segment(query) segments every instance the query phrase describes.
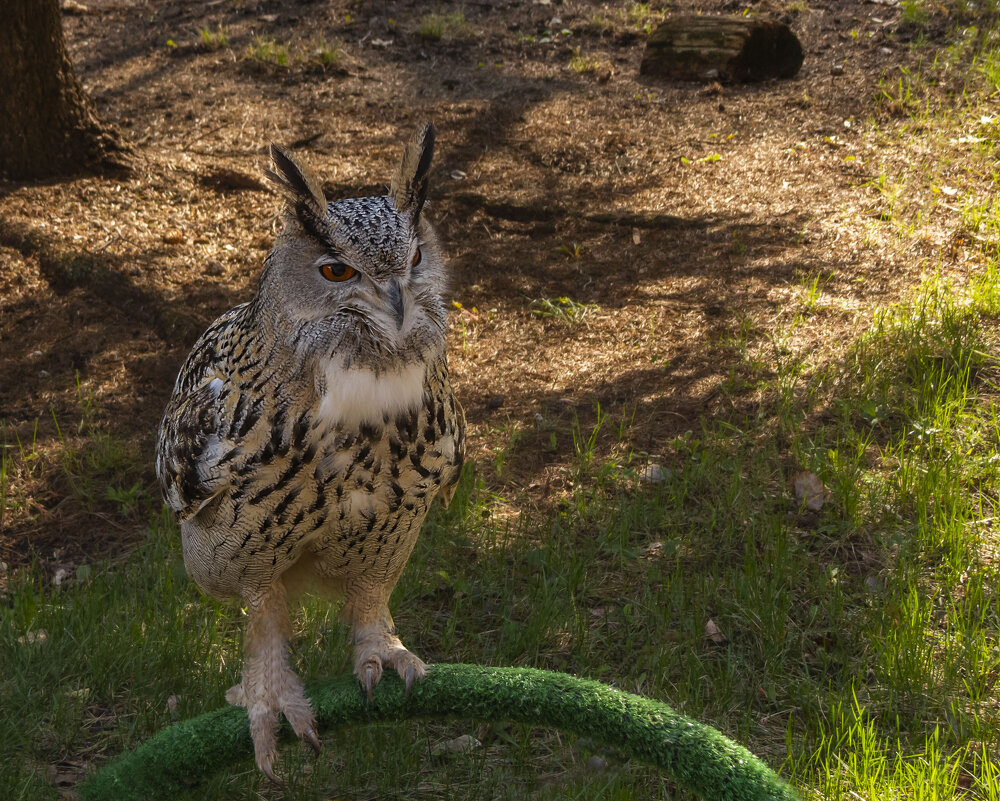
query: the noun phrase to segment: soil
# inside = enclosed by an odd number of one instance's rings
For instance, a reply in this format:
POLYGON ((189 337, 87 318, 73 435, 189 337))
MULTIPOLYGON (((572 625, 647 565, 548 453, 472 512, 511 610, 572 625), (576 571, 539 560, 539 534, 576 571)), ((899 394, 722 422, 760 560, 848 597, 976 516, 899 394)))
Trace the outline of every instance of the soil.
POLYGON ((900 10, 891 1, 811 0, 809 4, 679 1, 670 13, 753 13, 786 20, 804 43, 805 62, 795 79, 754 84, 661 83, 638 75, 646 35, 664 10, 582 0, 465 0, 461 4, 346 0, 87 0, 66 5, 63 25, 75 65, 103 118, 119 127, 138 153, 130 178, 82 177, 36 184, 0 184, 0 418, 9 454, 20 446, 46 463, 46 469, 12 476, 5 492, 31 501, 8 507, 0 526, 0 559, 13 566, 37 559, 77 563, 127 549, 142 525, 123 526, 100 493, 83 502, 65 453, 95 430, 139 453, 125 478, 151 483, 155 431, 179 366, 198 335, 223 310, 249 297, 277 228, 278 199, 260 183, 268 142, 288 144, 325 178, 329 197, 383 192, 403 143, 421 121, 432 120, 438 132, 430 211, 447 247, 452 271, 450 361, 455 387, 467 411, 470 449, 488 483, 517 492, 525 504, 545 505, 565 485, 574 420, 586 432, 607 414, 601 446, 663 458, 669 440, 713 415, 736 419, 760 402, 751 381, 736 394, 720 389, 744 368, 734 343, 742 337, 757 348, 819 275, 824 301, 796 332, 794 348, 821 353, 858 330, 874 305, 889 302, 917 279, 920 261, 900 248, 881 248, 867 221, 879 214, 879 199, 863 185, 880 172, 882 157, 867 130, 892 112, 878 104, 878 80, 911 60, 900 10), (253 57, 268 39, 289 48, 284 66, 253 57), (591 308, 546 316, 542 300, 563 297, 591 308), (458 12, 437 39, 425 16, 458 12), (222 46, 199 35, 222 27, 229 40, 222 46), (499 474, 496 453, 513 454, 499 474))

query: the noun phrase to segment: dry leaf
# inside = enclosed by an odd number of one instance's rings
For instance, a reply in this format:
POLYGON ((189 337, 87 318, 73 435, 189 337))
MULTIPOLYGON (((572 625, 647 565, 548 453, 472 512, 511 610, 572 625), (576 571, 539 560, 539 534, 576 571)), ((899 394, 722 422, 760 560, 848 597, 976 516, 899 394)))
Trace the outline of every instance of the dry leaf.
POLYGON ((721 631, 711 618, 705 623, 705 638, 715 645, 724 645, 728 643, 728 639, 721 631))
POLYGON ((47 630, 43 629, 29 631, 23 635, 17 638, 17 642, 20 644, 29 644, 42 643, 46 641, 48 636, 47 630))
POLYGON ((799 505, 813 511, 819 511, 828 499, 828 492, 819 478, 815 473, 804 471, 795 475, 793 480, 795 495, 799 505))
POLYGON ((46 767, 46 775, 50 784, 60 789, 74 788, 80 781, 86 772, 85 763, 69 760, 60 760, 46 767))
POLYGON ((95 13, 95 10, 86 5, 75 0, 65 0, 62 4, 62 11, 65 13, 75 15, 83 15, 95 13))

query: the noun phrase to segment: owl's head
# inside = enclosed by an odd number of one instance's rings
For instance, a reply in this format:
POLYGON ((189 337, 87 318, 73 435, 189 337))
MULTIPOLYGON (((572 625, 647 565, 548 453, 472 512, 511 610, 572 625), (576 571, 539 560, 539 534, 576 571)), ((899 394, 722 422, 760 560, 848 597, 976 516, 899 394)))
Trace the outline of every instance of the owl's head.
POLYGON ((271 145, 272 168, 265 173, 285 198, 284 227, 266 261, 259 292, 261 307, 278 318, 297 346, 321 351, 318 355, 339 363, 342 369, 358 368, 375 372, 396 371, 425 360, 430 353, 443 347, 445 324, 444 292, 445 272, 435 234, 422 215, 434 142, 434 129, 429 123, 421 127, 406 147, 386 196, 345 199, 328 204, 318 177, 282 147, 271 145))

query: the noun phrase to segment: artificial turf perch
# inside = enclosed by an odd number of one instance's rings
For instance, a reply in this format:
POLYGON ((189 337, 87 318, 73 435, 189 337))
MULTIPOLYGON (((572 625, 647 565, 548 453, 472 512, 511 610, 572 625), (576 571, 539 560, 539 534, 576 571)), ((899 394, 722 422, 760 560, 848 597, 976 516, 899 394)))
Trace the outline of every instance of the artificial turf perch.
MULTIPOLYGON (((408 699, 404 697, 404 683, 397 677, 387 674, 370 705, 353 675, 313 682, 305 687, 322 728, 419 718, 454 718, 517 722, 574 733, 619 749, 634 759, 656 767, 682 787, 710 801, 796 801, 795 792, 760 760, 713 728, 680 715, 665 704, 615 689, 606 685, 560 673, 526 668, 496 668, 459 664, 440 664, 431 666, 425 679, 415 684, 408 699)), ((164 798, 200 782, 227 765, 249 757, 254 753, 245 709, 231 706, 168 727, 140 746, 95 774, 78 789, 82 801, 135 801, 164 798)), ((291 739, 292 731, 285 725, 281 735, 291 739)))

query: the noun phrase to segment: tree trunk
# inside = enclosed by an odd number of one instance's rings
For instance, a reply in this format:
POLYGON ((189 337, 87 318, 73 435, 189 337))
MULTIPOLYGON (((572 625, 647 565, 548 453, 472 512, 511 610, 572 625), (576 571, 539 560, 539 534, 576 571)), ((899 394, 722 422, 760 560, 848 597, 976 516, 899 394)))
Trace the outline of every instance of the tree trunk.
POLYGON ((759 18, 680 15, 666 19, 649 37, 640 69, 640 74, 690 81, 715 80, 745 82, 761 81, 773 78, 791 78, 798 72, 803 60, 803 49, 798 39, 788 26, 782 23, 759 18))
POLYGON ((16 179, 38 178, 90 170, 120 171, 126 168, 127 148, 112 130, 98 120, 90 100, 77 79, 64 44, 58 0, 2 0, 4 18, 0 30, 0 173, 16 179))

